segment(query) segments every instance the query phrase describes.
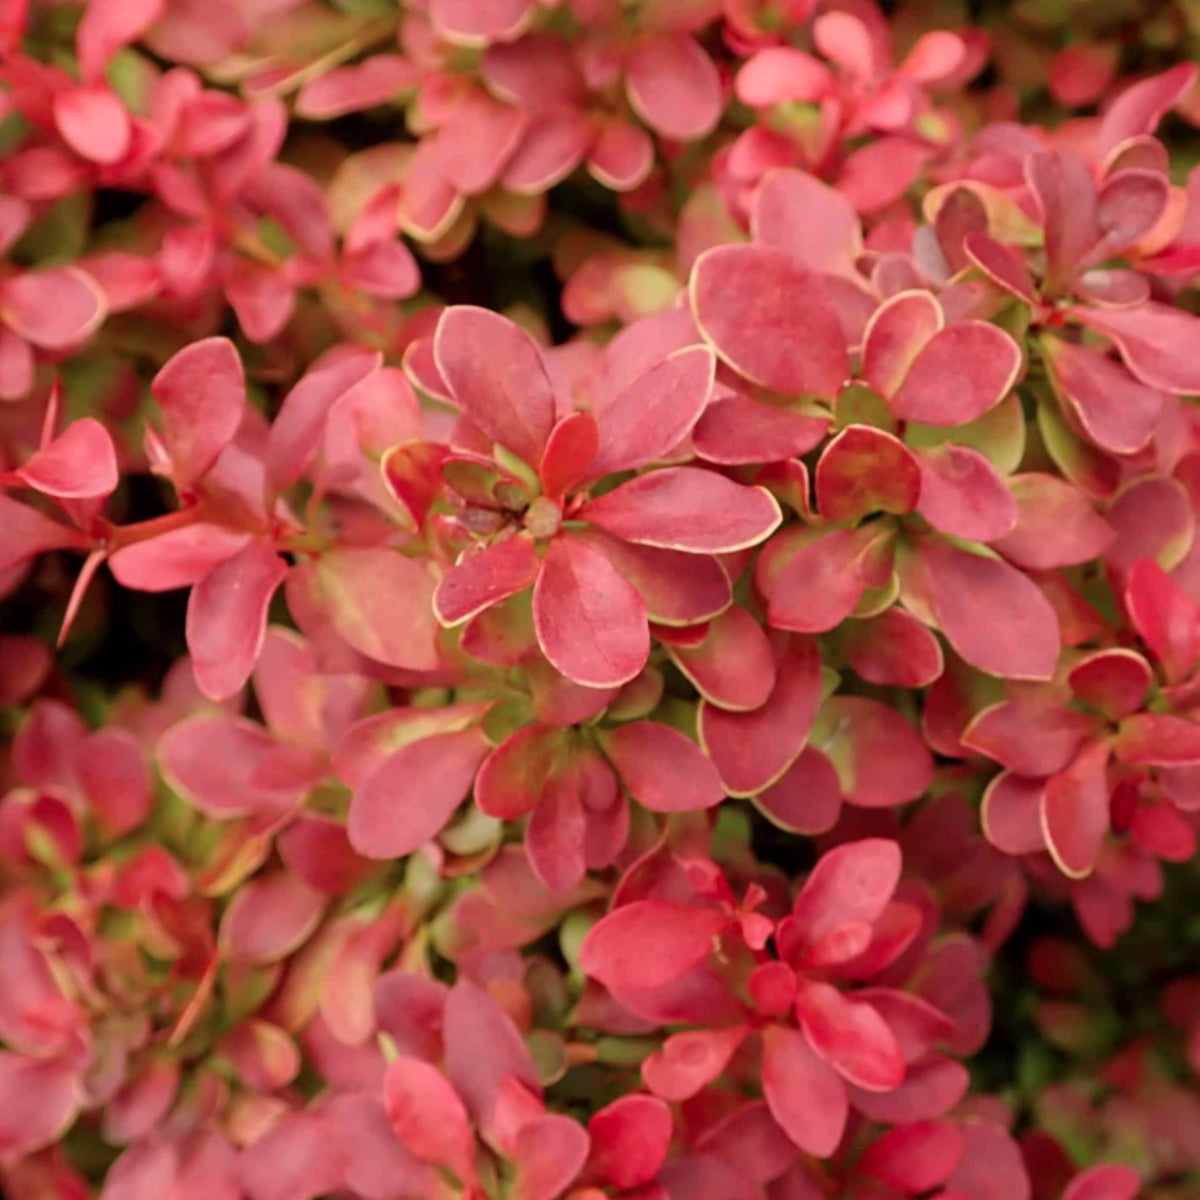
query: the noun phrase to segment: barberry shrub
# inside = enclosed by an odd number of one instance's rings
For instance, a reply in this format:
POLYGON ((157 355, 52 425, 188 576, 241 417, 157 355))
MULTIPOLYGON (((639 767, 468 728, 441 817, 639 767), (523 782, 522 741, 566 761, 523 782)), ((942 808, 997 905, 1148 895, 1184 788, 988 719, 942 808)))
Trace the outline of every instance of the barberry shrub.
POLYGON ((732 0, 0 0, 0 1081, 0 1192, 9 1200, 1188 1200, 1200 1194, 1200 298, 1199 27, 1188 2, 960 4, 732 0))

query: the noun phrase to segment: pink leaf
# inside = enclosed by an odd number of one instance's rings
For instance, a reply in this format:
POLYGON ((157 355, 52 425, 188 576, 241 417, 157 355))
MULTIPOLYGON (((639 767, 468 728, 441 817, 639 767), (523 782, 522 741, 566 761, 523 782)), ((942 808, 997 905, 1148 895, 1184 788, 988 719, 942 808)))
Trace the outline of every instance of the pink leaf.
POLYGON ((78 1070, 69 1060, 32 1058, 7 1051, 0 1051, 0 1154, 8 1161, 18 1160, 38 1149, 57 1141, 66 1131, 84 1097, 78 1070))
POLYGON ((1010 487, 1017 506, 1017 522, 1011 532, 993 542, 994 547, 1010 561, 1023 568, 1041 571, 1083 564, 1101 556, 1115 538, 1115 532, 1098 514, 1085 494, 1058 477, 1039 473, 1030 473, 1012 477, 1010 487))
POLYGON ((245 408, 245 384, 241 362, 232 343, 224 338, 209 338, 192 344, 173 356, 154 378, 150 388, 161 409, 164 421, 164 439, 177 488, 189 489, 208 472, 221 452, 231 443, 241 424, 245 408))
POLYGON ((450 41, 467 45, 485 45, 491 41, 510 42, 523 26, 532 7, 530 0, 503 0, 499 3, 481 4, 472 0, 437 0, 431 5, 430 14, 436 30, 450 41))
POLYGON ((808 982, 800 988, 796 1001, 797 1016, 813 1049, 830 1063, 850 1083, 869 1091, 891 1091, 904 1080, 905 1062, 895 1038, 879 1013, 868 1004, 849 1001, 831 984, 808 982))
POLYGON ((1059 626, 1053 609, 1037 587, 1021 572, 1001 561, 970 554, 937 538, 923 540, 917 552, 927 594, 939 627, 961 657, 976 669, 1005 678, 1024 679, 1049 679, 1054 672, 1059 650, 1059 626))
POLYGON ((470 554, 452 568, 438 585, 433 601, 438 620, 448 626, 460 624, 478 613, 531 586, 537 578, 541 567, 533 540, 521 533, 470 554))
POLYGON ((1107 743, 1100 741, 1083 748, 1068 768, 1051 777, 1046 785, 1042 807, 1042 823, 1047 845, 1059 868, 1073 878, 1083 878, 1094 868, 1103 839, 1109 828, 1109 790, 1107 780, 1107 766, 1110 752, 1107 743))
POLYGON ((819 280, 782 250, 762 245, 719 246, 702 254, 693 268, 690 293, 693 312, 700 331, 724 361, 753 382, 790 395, 834 396, 850 372, 845 335, 819 280))
POLYGON ((112 440, 106 429, 93 418, 84 418, 70 424, 64 432, 34 454, 15 474, 28 486, 46 495, 70 499, 87 499, 105 497, 115 490, 118 483, 118 468, 112 440))
POLYGON ((208 699, 223 700, 235 695, 246 683, 262 649, 271 598, 287 576, 289 566, 269 545, 254 539, 230 558, 219 564, 193 588, 187 609, 186 636, 198 687, 208 699))
POLYGON ((1146 712, 1135 714, 1122 722, 1113 747, 1118 758, 1128 765, 1189 766, 1200 764, 1200 724, 1187 719, 1162 713, 1146 712))
POLYGON ((751 547, 766 539, 782 521, 782 513, 775 499, 766 490, 740 485, 712 471, 691 467, 674 467, 655 471, 635 478, 584 506, 578 517, 620 539, 644 545, 693 553, 726 553, 751 547))
MULTIPOLYGON (((863 250, 862 229, 856 213, 843 195, 812 175, 796 170, 782 169, 767 173, 756 192, 751 215, 751 226, 755 241, 785 250, 802 266, 814 272, 855 277, 855 263, 863 250)), ((816 61, 790 47, 773 47, 756 54, 738 74, 739 90, 752 67, 776 56, 816 61)), ((797 77, 791 75, 778 81, 783 88, 793 85, 797 77)))
POLYGON ((599 424, 599 447, 590 472, 592 477, 642 467, 665 457, 692 429, 708 402, 713 385, 715 361, 712 351, 705 347, 696 346, 677 351, 644 372, 623 388, 605 408, 599 424))
POLYGON ((86 83, 98 81, 109 61, 117 51, 135 41, 160 18, 165 8, 165 0, 91 0, 85 10, 76 33, 76 43, 81 76, 86 83))
POLYGON ((631 121, 615 118, 603 122, 592 146, 587 166, 590 173, 604 185, 615 191, 628 191, 639 187, 651 173, 655 159, 654 141, 645 129, 631 121))
POLYGON ((848 1103, 844 1084, 832 1067, 812 1051, 805 1035, 799 1031, 782 1025, 770 1024, 763 1030, 763 1092, 773 1116, 795 1144, 807 1153, 823 1158, 832 1155, 841 1141, 848 1115, 848 1103))
POLYGON ((585 844, 587 829, 587 816, 579 789, 570 777, 556 777, 550 779, 530 817, 525 834, 526 853, 534 873, 550 892, 560 894, 567 893, 581 881, 586 873, 585 844))
POLYGON ((1041 852, 1047 844, 1040 819, 1044 804, 1045 782, 1041 779, 1032 779, 1005 771, 994 778, 984 793, 981 809, 981 824, 987 840, 1004 854, 1021 855, 1041 852))
POLYGON ((521 1126, 517 1132, 513 1154, 518 1173, 511 1194, 513 1200, 555 1200, 574 1180, 587 1159, 590 1142, 588 1134, 578 1122, 569 1116, 551 1113, 530 1120, 521 1126))
POLYGON ((91 277, 75 267, 62 267, 17 275, 0 284, 0 320, 23 340, 38 348, 54 351, 73 348, 88 339, 99 327, 106 316, 107 305, 103 294, 91 277))
POLYGON ((946 1182, 962 1157, 965 1141, 958 1125, 950 1121, 924 1121, 910 1124, 886 1132, 869 1146, 859 1163, 858 1170, 870 1177, 908 1194, 924 1193, 946 1182))
MULTIPOLYGON (((735 86, 737 97, 742 103, 755 108, 768 108, 778 104, 793 102, 810 103, 819 101, 836 87, 835 78, 827 66, 818 59, 791 46, 770 46, 754 53, 738 71, 735 86)), ((756 238, 776 244, 780 243, 756 233, 756 238)), ((785 172, 791 176, 800 172, 785 172)))
POLYGON ((282 492, 303 477, 315 460, 321 445, 331 409, 343 396, 378 370, 382 358, 375 353, 354 350, 324 355, 306 372, 285 397, 268 433, 264 459, 267 487, 273 495, 282 492))
POLYGON ((1160 74, 1144 79, 1127 88, 1108 108, 1103 117, 1093 148, 1094 155, 1101 160, 1129 138, 1153 132, 1167 111, 1179 103, 1194 85, 1197 77, 1195 64, 1189 62, 1178 64, 1160 74))
POLYGON ((133 130, 129 114, 120 98, 105 85, 74 87, 58 92, 53 101, 54 118, 59 133, 71 148, 83 158, 102 165, 112 165, 124 158, 131 148, 133 130))
POLYGON ((713 950, 715 941, 730 919, 718 909, 693 907, 659 900, 639 900, 613 910, 591 928, 580 947, 578 962, 583 972, 613 990, 656 988, 669 984, 703 961, 713 950))
POLYGON ((1074 1178, 1063 1194, 1062 1200, 1136 1200, 1142 1188, 1141 1178, 1136 1170, 1128 1166, 1110 1163, 1094 1166, 1074 1178))
POLYGON ((472 1183, 475 1177, 474 1140, 466 1109, 451 1085, 437 1068, 421 1060, 402 1056, 389 1063, 383 1085, 384 1106, 388 1119, 399 1142, 418 1159, 447 1167, 464 1183, 472 1183))
POLYGON ((251 1200, 309 1200, 341 1187, 347 1163, 348 1147, 343 1138, 338 1137, 323 1113, 302 1110, 288 1113, 275 1122, 267 1131, 243 1149, 238 1159, 238 1176, 241 1186, 251 1200))
POLYGON ((919 143, 904 136, 885 136, 869 142, 851 153, 844 163, 838 183, 839 189, 859 214, 876 213, 904 196, 916 180, 924 166, 929 151, 919 143))
POLYGON ((239 887, 223 916, 220 931, 221 944, 232 959, 255 963, 267 963, 283 959, 299 948, 317 928, 327 903, 326 897, 286 871, 278 871, 268 875, 260 875, 239 887))
POLYGON ((1162 664, 1169 682, 1178 682, 1190 673, 1200 655, 1200 609, 1158 563, 1147 558, 1133 564, 1129 572, 1125 601, 1132 621, 1143 641, 1162 664))
POLYGON ((602 554, 643 599, 649 618, 657 623, 672 626, 688 626, 709 620, 726 609, 732 601, 729 578, 715 557, 638 545, 616 539, 598 530, 584 530, 574 538, 602 554))
POLYGON ((1045 777, 1063 769, 1070 763, 1086 738, 1096 730, 1096 722, 1093 717, 1053 701, 1040 701, 1036 698, 1019 698, 1003 701, 985 708, 973 719, 962 734, 963 745, 988 757, 1019 774, 1032 777, 1045 777))
POLYGON ((1088 256, 1089 262, 1098 263, 1119 256, 1148 234, 1158 223, 1167 207, 1170 193, 1170 182, 1165 175, 1153 170, 1141 169, 1126 169, 1109 176, 1101 187, 1098 200, 1097 223, 1101 238, 1088 256))
POLYGON ((917 357, 891 401, 892 412, 899 418, 937 426, 958 426, 973 421, 998 405, 1015 383, 1022 364, 1020 349, 1009 335, 997 327, 981 321, 965 321, 947 327, 934 336, 917 357))
POLYGON ((941 647, 936 637, 912 615, 896 606, 873 618, 848 622, 840 632, 847 663, 864 681, 881 686, 920 688, 931 684, 942 674, 944 663, 941 647))
POLYGON ((668 1101, 682 1101, 690 1098, 722 1074, 735 1052, 745 1039, 748 1031, 745 1025, 722 1029, 688 1031, 670 1036, 659 1049, 642 1062, 642 1078, 654 1094, 668 1101))
POLYGON ((547 658, 561 673, 578 683, 592 687, 618 686, 635 677, 645 664, 650 646, 645 604, 629 582, 600 553, 581 540, 564 535, 552 541, 533 592, 533 613, 538 642, 547 658))
POLYGON ((899 389, 920 353, 944 327, 945 319, 940 305, 930 293, 923 291, 903 291, 891 297, 875 311, 869 322, 864 336, 862 378, 884 397, 890 397, 899 389))
POLYGON ((715 401, 707 407, 693 430, 693 444, 697 456, 709 462, 730 465, 775 463, 791 459, 807 453, 821 441, 830 425, 826 417, 810 415, 790 405, 767 403, 738 393, 715 401))
POLYGON ((1006 481, 986 457, 975 450, 948 442, 936 448, 918 451, 916 455, 921 474, 921 489, 917 510, 933 528, 952 536, 985 543, 994 541, 1011 532, 1017 521, 1018 507, 1006 481))
POLYGON ((1039 343, 1051 370, 1051 377, 1066 408, 1075 417, 1086 436, 1097 446, 1114 454, 1131 454, 1143 448, 1150 440, 1159 424, 1165 398, 1162 392, 1140 383, 1107 355, 1095 349, 1047 336, 1039 343))
POLYGON ((1047 290, 1055 294, 1067 283, 1098 235, 1096 219, 1096 191, 1090 167, 1079 154, 1069 148, 1036 152, 1025 160, 1025 177, 1040 209, 1045 236, 1048 273, 1046 283, 1047 290))
POLYGON ((933 760, 917 730, 895 710, 877 701, 854 696, 833 696, 822 707, 813 739, 814 744, 833 764, 839 777, 843 799, 863 807, 891 807, 920 797, 933 781, 933 760))
POLYGON ((305 83, 297 95, 295 110, 297 115, 309 120, 329 120, 387 103, 419 82, 419 68, 400 55, 376 54, 356 65, 337 68, 323 73, 305 83))
POLYGON ((792 918, 806 945, 811 946, 821 942, 838 927, 849 924, 872 924, 881 917, 892 897, 900 877, 901 855, 897 843, 883 839, 867 839, 862 841, 844 844, 822 855, 793 905, 792 918))
POLYGON ((702 700, 698 724, 701 744, 714 763, 729 795, 754 796, 778 780, 802 752, 821 699, 820 659, 813 642, 798 640, 797 645, 778 660, 775 685, 765 705, 750 713, 729 712, 702 700))
POLYGON ((133 737, 119 728, 100 729, 88 737, 79 748, 76 763, 80 784, 100 824, 109 836, 119 836, 139 827, 149 814, 154 800, 152 783, 143 754, 133 737))
POLYGON ((719 121, 722 103, 721 81, 717 69, 705 50, 690 35, 679 33, 663 35, 644 42, 633 51, 626 68, 626 91, 632 107, 644 121, 663 136, 680 141, 692 140, 709 134, 719 121))
POLYGON ((82 532, 53 520, 34 509, 0 493, 0 526, 4 531, 4 537, 0 545, 0 572, 6 571, 51 550, 67 548, 82 550, 88 547, 89 541, 82 532))
POLYGON ((348 829, 351 844, 358 853, 369 859, 400 858, 415 851, 438 834, 470 791, 478 769, 489 748, 479 729, 472 728, 457 732, 436 734, 405 745, 386 758, 356 791, 350 805, 348 829))
POLYGON ((417 671, 434 671, 440 663, 436 642, 438 623, 432 605, 436 582, 428 563, 387 549, 336 549, 323 555, 316 568, 319 593, 335 630, 348 644, 366 656, 391 666, 417 671), (397 610, 407 614, 403 623, 395 620, 397 610))
POLYGON ((555 399, 539 349, 527 333, 507 318, 474 306, 454 306, 443 311, 434 337, 434 355, 439 371, 465 415, 486 435, 511 450, 533 467, 538 465, 555 421, 555 399))
POLYGON ((776 674, 770 642, 756 620, 741 606, 732 606, 710 623, 707 634, 699 646, 668 648, 672 658, 705 699, 721 707, 735 711, 748 711, 758 708, 767 701, 774 686, 776 674))
POLYGON ((684 812, 711 808, 725 799, 716 767, 691 740, 674 728, 651 721, 637 721, 600 734, 600 744, 633 797, 650 810, 658 812, 684 812))
POLYGON ((125 587, 140 591, 159 592, 195 585, 222 563, 234 557, 251 539, 251 534, 208 523, 200 522, 118 549, 108 561, 114 578, 125 587))
POLYGON ((1200 337, 1200 319, 1190 313, 1152 300, 1133 308, 1073 308, 1066 314, 1111 340, 1128 368, 1140 381, 1150 387, 1177 394, 1200 394, 1200 362, 1189 349, 1200 337))

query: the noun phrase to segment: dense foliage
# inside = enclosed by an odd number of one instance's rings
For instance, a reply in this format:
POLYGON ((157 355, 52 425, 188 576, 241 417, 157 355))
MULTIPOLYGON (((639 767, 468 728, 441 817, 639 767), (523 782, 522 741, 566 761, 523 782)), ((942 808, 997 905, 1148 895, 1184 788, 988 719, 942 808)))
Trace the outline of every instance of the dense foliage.
POLYGON ((1022 0, 1014 5, 833 0, 0 0, 0 970, 0 1188, 9 1200, 1182 1200, 1200 1196, 1200 295, 1200 8, 1191 0, 1022 0))

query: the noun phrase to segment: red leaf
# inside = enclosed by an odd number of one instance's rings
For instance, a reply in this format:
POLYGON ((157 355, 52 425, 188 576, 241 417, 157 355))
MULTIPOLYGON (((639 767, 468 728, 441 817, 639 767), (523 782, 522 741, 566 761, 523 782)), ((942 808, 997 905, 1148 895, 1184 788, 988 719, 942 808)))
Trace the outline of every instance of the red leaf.
POLYGON ((702 346, 692 346, 675 352, 638 376, 621 390, 605 408, 599 424, 599 447, 590 471, 592 477, 642 467, 665 457, 690 432, 709 401, 714 379, 715 359, 711 350, 702 346))
POLYGON ((584 506, 578 517, 620 539, 640 544, 692 553, 726 553, 754 546, 770 535, 783 519, 776 499, 763 489, 744 486, 711 471, 693 467, 676 467, 653 471, 637 477, 584 506))
POLYGON ((782 251, 769 246, 749 245, 723 245, 705 252, 695 263, 691 279, 691 302, 698 327, 723 360, 752 382, 792 395, 812 394, 832 399, 850 372, 845 335, 819 280, 782 251))
POLYGON ((103 426, 92 418, 84 418, 70 424, 63 433, 38 451, 15 473, 26 485, 44 494, 60 498, 85 499, 104 497, 116 489, 119 480, 116 456, 111 437, 103 426))
POLYGON ((966 1140, 966 1148, 959 1165, 948 1181, 945 1195, 969 1197, 973 1200, 1031 1200, 1032 1192, 1026 1168, 1016 1141, 1003 1127, 985 1119, 963 1121, 961 1128, 966 1140))
POLYGON ((922 485, 922 473, 912 453, 893 435, 868 426, 852 425, 844 429, 825 447, 814 473, 818 509, 825 520, 832 522, 856 522, 866 515, 879 511, 896 514, 908 513, 916 506, 922 485))
POLYGON ((513 1155, 518 1170, 511 1195, 513 1200, 555 1200, 577 1176, 588 1156, 590 1141, 588 1134, 576 1120, 566 1115, 548 1114, 525 1122, 517 1132, 513 1155))
POLYGON ((947 327, 934 336, 917 357, 891 401, 891 409, 898 418, 936 426, 959 426, 973 421, 999 404, 1015 383, 1022 366, 1021 350, 1009 335, 997 327, 981 321, 964 321, 947 327))
POLYGON ((80 747, 76 759, 76 769, 80 784, 101 826, 108 836, 119 836, 139 827, 150 813, 154 801, 152 781, 142 751, 131 734, 116 728, 106 728, 91 734, 80 747))
POLYGON ((387 103, 419 82, 419 68, 400 55, 376 54, 356 65, 338 68, 323 73, 305 83, 296 97, 295 113, 306 120, 329 120, 387 103))
POLYGON ((585 844, 587 829, 587 815, 576 781, 569 776, 550 778, 532 813, 525 832, 525 846, 530 865, 538 878, 550 892, 560 894, 568 892, 580 882, 586 873, 585 844))
POLYGON ((753 710, 766 702, 775 684, 775 666, 770 642, 756 620, 741 606, 732 606, 710 623, 704 640, 696 647, 667 647, 672 659, 705 699, 721 707, 735 711, 753 710))
POLYGON ((865 807, 890 807, 921 797, 933 779, 933 759, 916 729, 895 710, 877 701, 853 696, 833 696, 822 707, 812 738, 813 745, 828 757, 838 773, 843 798, 850 803, 865 807))
POLYGON ((1200 609, 1169 575, 1154 560, 1144 559, 1133 564, 1129 572, 1125 601, 1137 632, 1154 655, 1162 664, 1169 682, 1178 682, 1190 673, 1200 655, 1200 609))
POLYGON ((470 1184, 475 1180, 474 1139, 465 1106, 451 1085, 436 1067, 418 1059, 400 1056, 389 1062, 383 1083, 383 1098, 386 1114, 397 1139, 411 1153, 419 1159, 449 1168, 462 1183, 470 1184))
POLYGON ((1127 368, 1148 387, 1179 394, 1200 394, 1200 362, 1190 350, 1200 337, 1200 317, 1152 300, 1132 308, 1072 308, 1065 314, 1113 341, 1127 368))
POLYGON ((840 632, 847 663, 864 681, 881 686, 901 687, 910 689, 925 687, 941 676, 944 666, 941 646, 936 637, 917 619, 902 609, 894 607, 874 618, 847 622, 840 632))
POLYGON ((895 1038, 879 1013, 868 1004, 851 1002, 830 984, 807 982, 800 987, 796 1001, 797 1016, 813 1049, 830 1063, 850 1083, 869 1091, 891 1091, 902 1083, 905 1075, 905 1061, 895 1038))
POLYGON ((1118 721, 1137 711, 1144 702, 1153 678, 1149 665, 1141 655, 1131 650, 1116 648, 1096 651, 1082 658, 1071 670, 1068 676, 1068 682, 1074 694, 1087 704, 1102 711, 1110 720, 1118 721))
POLYGON ((198 688, 208 699, 223 700, 235 695, 247 682, 262 649, 271 599, 288 574, 288 565, 268 544, 255 539, 213 569, 192 590, 187 609, 186 637, 198 688))
POLYGON ((335 630, 355 650, 386 665, 417 671, 433 671, 441 664, 436 645, 438 623, 432 607, 436 581, 428 563, 383 548, 339 548, 323 554, 316 567, 319 594, 335 630), (405 612, 405 621, 396 621, 396 612, 405 612))
POLYGON ((278 871, 268 875, 260 875, 245 883, 236 891, 221 920, 220 939, 222 947, 232 960, 259 964, 279 961, 297 950, 317 928, 327 903, 326 897, 287 871, 278 871))
POLYGON ((1123 169, 1105 179, 1098 196, 1097 223, 1101 236, 1088 255, 1089 263, 1100 263, 1119 256, 1132 247, 1156 226, 1166 210, 1170 193, 1170 182, 1165 174, 1146 169, 1123 169))
POLYGON ((1147 712, 1135 714, 1122 722, 1114 744, 1114 751, 1120 760, 1128 765, 1189 766, 1200 764, 1200 724, 1186 719, 1165 714, 1147 712))
POLYGON ((680 141, 688 141, 705 136, 715 128, 721 114, 722 100, 721 80, 716 67, 704 49, 687 33, 668 33, 644 41, 634 49, 626 65, 626 92, 633 109, 653 129, 665 137, 680 141))
POLYGON ((1033 777, 1045 777, 1063 769, 1070 763, 1086 738, 1096 731, 1097 723, 1095 718, 1069 708, 1061 702, 1020 697, 992 705, 979 712, 962 734, 962 743, 969 749, 983 754, 1018 774, 1033 777))
POLYGON ((937 624, 962 659, 983 672, 1010 679, 1048 679, 1053 675, 1059 652, 1058 618, 1041 592, 1025 575, 1003 562, 967 553, 939 539, 925 539, 917 549, 924 582, 937 624))
POLYGON ((1006 481, 987 458, 975 450, 948 442, 939 447, 918 451, 916 455, 921 474, 920 496, 917 511, 937 530, 955 537, 987 544, 1011 532, 1019 517, 1017 503, 1006 481))
POLYGON ((674 728, 651 721, 637 721, 599 734, 600 744, 633 797, 650 810, 658 812, 688 812, 712 807, 724 800, 724 791, 715 766, 691 740, 674 728))
POLYGON ((793 905, 792 917, 807 946, 817 945, 839 927, 850 924, 872 924, 881 917, 892 897, 900 877, 901 855, 897 843, 883 839, 866 839, 836 847, 821 856, 793 905))
POLYGON ((1043 795, 1042 822, 1048 848, 1060 870, 1073 878, 1083 878, 1093 870, 1103 839, 1109 828, 1109 789, 1107 779, 1107 767, 1110 751, 1107 742, 1098 741, 1082 749, 1069 767, 1049 778, 1043 795))
POLYGON ((507 318, 475 306, 452 306, 442 313, 434 338, 434 355, 438 370, 464 414, 491 439, 503 445, 536 469, 555 422, 556 409, 553 392, 539 349, 527 333, 507 318))
POLYGON ((794 1143, 807 1153, 823 1158, 832 1155, 841 1141, 848 1115, 848 1103, 844 1084, 832 1067, 813 1052, 804 1034, 789 1027, 772 1024, 763 1029, 763 1093, 773 1116, 794 1143))
POLYGON ((583 541, 563 534, 553 541, 543 563, 533 592, 533 614, 539 645, 554 667, 573 681, 591 687, 618 686, 634 678, 646 663, 650 647, 645 605, 638 593, 607 559, 583 541))
POLYGON ((475 786, 477 804, 483 813, 505 820, 516 820, 532 811, 554 777, 566 768, 571 740, 564 731, 535 725, 518 730, 491 752, 481 766, 475 786))
POLYGON ((195 585, 222 563, 232 558, 250 542, 251 534, 216 525, 199 522, 117 550, 108 561, 114 578, 125 587, 145 592, 161 592, 195 585))
POLYGON ((245 385, 241 362, 232 343, 224 338, 209 338, 192 344, 173 356, 154 378, 150 388, 163 413, 165 442, 177 488, 189 489, 210 470, 219 455, 233 439, 241 424, 245 408, 245 385))
POLYGON ((778 780, 804 749, 821 697, 821 664, 815 645, 808 641, 801 641, 778 660, 775 686, 765 704, 751 713, 728 712, 702 700, 698 724, 701 745, 715 765, 728 794, 736 796, 754 796, 778 780))
POLYGON ((1184 98, 1196 82, 1196 67, 1193 62, 1180 63, 1161 73, 1142 80, 1125 89, 1105 111, 1092 149, 1097 161, 1101 161, 1127 139, 1153 132, 1164 115, 1184 98))
MULTIPOLYGON (((837 86, 835 77, 826 65, 813 56, 788 45, 773 45, 754 53, 738 71, 735 86, 737 97, 743 104, 756 108, 767 108, 790 102, 812 103, 820 100, 837 86)), ((780 170, 770 173, 764 180, 762 189, 779 178, 790 182, 780 188, 790 199, 793 195, 802 202, 812 194, 801 189, 801 185, 790 183, 791 176, 807 180, 813 178, 798 171, 780 170)), ((781 244, 755 230, 755 239, 781 244)), ((819 222, 816 229, 824 231, 825 225, 819 222)))
POLYGON ((1050 369, 1050 376, 1064 405, 1076 419, 1086 436, 1097 446, 1114 454, 1132 454, 1146 446, 1159 424, 1165 399, 1162 392, 1140 383, 1121 366, 1100 350, 1044 335, 1039 344, 1050 369))
POLYGON ((891 297, 877 309, 866 327, 863 350, 862 378, 883 397, 891 397, 898 391, 920 353, 944 326, 945 320, 941 307, 930 293, 923 291, 905 291, 891 297))
POLYGON ((630 1189, 648 1183, 655 1177, 665 1161, 673 1131, 672 1110, 659 1098, 635 1093, 623 1096, 595 1113, 589 1120, 588 1129, 591 1141, 589 1172, 594 1172, 604 1184, 619 1189, 630 1189))
POLYGON ((903 197, 922 171, 928 152, 925 147, 907 137, 878 137, 853 151, 845 160, 838 183, 839 189, 859 213, 867 214, 878 212, 903 197))
POLYGON ((62 267, 17 275, 0 284, 0 318, 11 331, 35 347, 52 351, 71 349, 85 341, 99 328, 106 315, 107 306, 103 293, 89 275, 75 267, 62 267))
POLYGON ((356 791, 350 804, 348 831, 351 843, 357 852, 369 859, 400 858, 416 850, 439 833, 471 790, 477 770, 488 751, 486 740, 476 727, 458 732, 438 734, 404 745, 385 759, 356 791))
POLYGON ((1034 285, 1024 258, 1018 250, 977 231, 968 234, 963 241, 963 248, 971 262, 985 274, 991 281, 1031 306, 1036 302, 1034 285))
POLYGON ((579 950, 578 963, 583 972, 613 990, 656 988, 672 983, 701 962, 713 951, 715 940, 730 920, 721 910, 695 907, 658 900, 639 900, 611 911, 590 929, 579 950))
POLYGON ((446 626, 457 625, 532 585, 536 579, 541 567, 533 540, 524 534, 518 534, 475 552, 470 552, 451 569, 438 585, 433 602, 438 619, 446 626))
POLYGON ((944 1183, 956 1168, 964 1150, 964 1137, 958 1125, 950 1121, 924 1121, 910 1124, 886 1132, 871 1144, 859 1162, 857 1171, 908 1194, 924 1193, 944 1183))
POLYGON ((545 494, 552 498, 557 498, 570 491, 595 472, 594 465, 599 444, 599 432, 594 418, 588 412, 576 412, 565 418, 555 426, 547 442, 540 465, 539 474, 545 494))
POLYGON ((841 811, 842 801, 840 784, 834 767, 821 752, 811 747, 806 748, 778 781, 754 798, 755 806, 777 827, 789 832, 813 835, 825 832, 834 826, 841 811))
POLYGON ((602 554, 633 587, 645 604, 648 618, 658 624, 672 626, 692 626, 710 620, 729 607, 732 597, 729 577, 715 557, 639 545, 620 540, 598 530, 584 530, 573 537, 602 554))

